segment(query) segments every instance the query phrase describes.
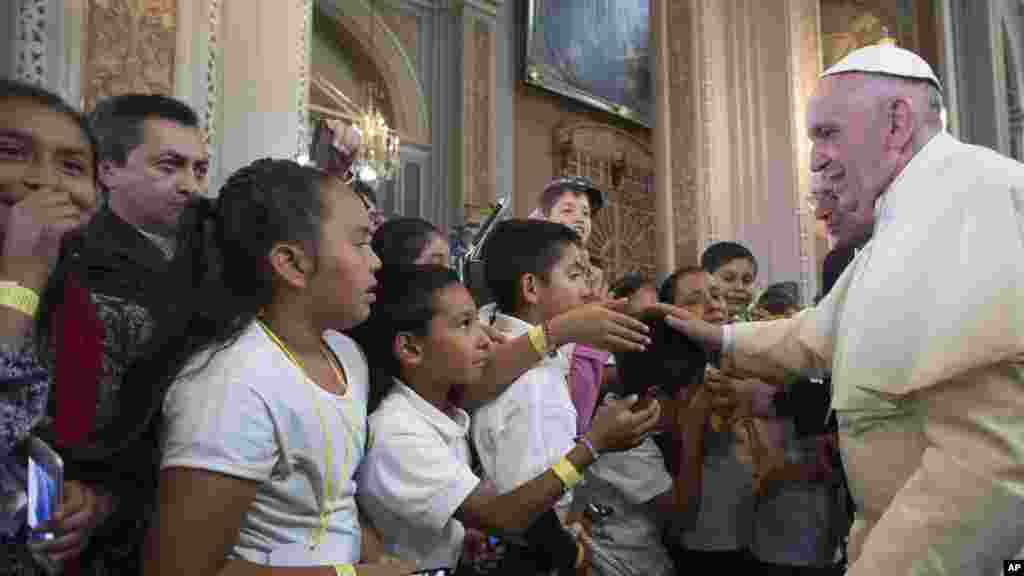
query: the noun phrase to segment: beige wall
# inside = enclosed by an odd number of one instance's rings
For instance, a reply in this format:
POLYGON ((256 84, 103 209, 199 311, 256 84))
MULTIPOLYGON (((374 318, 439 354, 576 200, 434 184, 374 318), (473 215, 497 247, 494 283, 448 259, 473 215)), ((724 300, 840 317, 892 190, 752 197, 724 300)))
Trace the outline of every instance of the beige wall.
POLYGON ((566 98, 527 86, 519 79, 514 88, 515 121, 514 125, 515 153, 515 173, 514 216, 525 217, 536 207, 536 200, 544 186, 557 174, 559 162, 554 143, 556 129, 560 126, 586 121, 607 124, 621 129, 650 145, 651 131, 641 126, 619 120, 610 114, 587 108, 566 98))

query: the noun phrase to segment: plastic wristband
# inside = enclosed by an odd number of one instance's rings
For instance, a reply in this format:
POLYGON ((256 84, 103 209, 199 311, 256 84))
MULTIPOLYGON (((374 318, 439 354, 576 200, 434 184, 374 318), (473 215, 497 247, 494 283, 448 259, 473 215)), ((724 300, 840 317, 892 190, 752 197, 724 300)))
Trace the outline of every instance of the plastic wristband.
POLYGON ((558 477, 567 491, 570 490, 581 481, 582 477, 578 471, 567 458, 564 457, 551 467, 551 471, 558 477))
POLYGON ((13 282, 5 282, 0 285, 0 306, 4 306, 18 311, 30 317, 34 317, 38 309, 40 299, 38 294, 34 291, 19 285, 13 282))
POLYGON ((580 436, 575 440, 584 446, 590 453, 594 461, 598 460, 600 455, 591 442, 584 436, 580 436))
POLYGON ((350 564, 334 564, 333 567, 337 576, 356 576, 356 572, 354 567, 350 564))
POLYGON ((546 331, 543 325, 531 327, 527 332, 530 343, 539 356, 544 357, 547 353, 547 344, 546 331))
POLYGON ((574 566, 574 568, 578 570, 582 565, 584 561, 585 557, 585 547, 582 541, 577 540, 577 549, 578 547, 577 557, 574 566))

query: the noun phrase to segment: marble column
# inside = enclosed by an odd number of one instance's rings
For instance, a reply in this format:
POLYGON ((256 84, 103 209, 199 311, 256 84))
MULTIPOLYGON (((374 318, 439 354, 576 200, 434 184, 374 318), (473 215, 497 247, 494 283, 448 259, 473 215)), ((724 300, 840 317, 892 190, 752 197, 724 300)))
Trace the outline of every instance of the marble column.
POLYGON ((461 109, 456 124, 455 139, 456 169, 454 173, 454 198, 458 199, 454 216, 456 222, 481 223, 484 213, 496 200, 496 121, 497 19, 502 0, 458 0, 455 4, 457 23, 455 29, 460 38, 460 89, 461 109))
POLYGON ((651 45, 654 51, 653 80, 655 99, 655 118, 653 134, 654 168, 655 220, 657 232, 655 236, 656 266, 658 281, 662 281, 676 268, 675 213, 673 206, 673 137, 673 109, 671 95, 671 56, 669 42, 669 0, 651 0, 651 45))
MULTIPOLYGON (((677 262, 694 261, 708 244, 732 239, 750 247, 760 263, 760 284, 790 280, 802 283, 804 301, 810 301, 817 289, 813 219, 802 201, 808 186, 809 150, 805 126, 806 102, 819 69, 816 0, 779 0, 771 3, 758 0, 693 0, 669 3, 669 20, 676 29, 683 22, 690 31, 688 46, 669 46, 672 74, 670 101, 673 169, 677 262)), ((669 42, 678 42, 680 34, 673 34, 669 42)))
POLYGON ((280 0, 254 2, 250 0, 219 0, 221 11, 214 35, 216 62, 213 68, 215 76, 211 84, 218 89, 210 92, 216 103, 212 106, 214 133, 211 137, 212 152, 217 162, 211 185, 223 182, 231 172, 262 157, 293 158, 307 153, 308 141, 307 105, 309 88, 308 78, 312 7, 312 0, 280 0))

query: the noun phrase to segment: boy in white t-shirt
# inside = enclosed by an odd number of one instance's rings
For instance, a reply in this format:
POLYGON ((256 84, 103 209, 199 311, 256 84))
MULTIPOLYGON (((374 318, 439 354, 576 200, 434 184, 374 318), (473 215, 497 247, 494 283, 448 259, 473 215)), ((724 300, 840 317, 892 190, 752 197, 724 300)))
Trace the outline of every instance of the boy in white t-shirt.
MULTIPOLYGON (((577 433, 577 414, 571 399, 568 381, 570 359, 559 349, 521 376, 497 398, 481 407, 474 413, 473 440, 485 473, 495 484, 499 494, 507 493, 554 464, 563 454, 574 446, 577 433)), ((508 336, 515 337, 528 332, 534 326, 542 326, 558 314, 580 306, 589 293, 587 268, 582 257, 579 235, 567 226, 538 220, 510 220, 500 224, 488 241, 485 250, 485 279, 498 307, 491 326, 508 336)), ((560 503, 566 507, 571 501, 570 491, 560 503)))
MULTIPOLYGON (((368 355, 373 359, 372 397, 384 396, 370 418, 372 442, 359 474, 359 500, 374 525, 380 529, 387 552, 400 558, 418 561, 422 568, 454 568, 464 560, 464 535, 467 528, 509 534, 523 534, 526 538, 560 536, 541 533, 547 525, 540 523, 567 486, 558 465, 581 471, 594 461, 591 451, 578 443, 552 467, 500 497, 470 470, 468 413, 449 402, 454 393, 486 386, 481 377, 492 357, 492 345, 476 318, 477 312, 472 298, 451 270, 432 266, 407 270, 384 271, 381 275, 382 286, 374 312, 362 331, 368 355)), ((627 402, 601 412, 587 440, 598 450, 624 449, 636 444, 654 421, 640 413, 623 418, 627 402)), ((580 550, 568 536, 569 548, 561 561, 551 561, 552 568, 575 570, 580 550)), ((516 566, 516 573, 530 573, 530 566, 516 566)))

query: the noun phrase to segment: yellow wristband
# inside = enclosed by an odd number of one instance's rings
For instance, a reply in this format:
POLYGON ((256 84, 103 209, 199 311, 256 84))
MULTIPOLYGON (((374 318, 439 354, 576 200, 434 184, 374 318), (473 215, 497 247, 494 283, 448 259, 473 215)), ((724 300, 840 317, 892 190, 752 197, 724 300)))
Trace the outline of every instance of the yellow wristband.
POLYGON ((12 282, 0 283, 0 306, 5 306, 16 310, 31 317, 34 317, 38 309, 40 297, 35 291, 12 282))
POLYGON ((334 564, 333 567, 337 576, 356 576, 356 572, 352 564, 334 564))
POLYGON ((543 326, 541 325, 530 327, 527 333, 530 342, 535 351, 543 358, 547 353, 547 341, 543 326))
POLYGON ((579 483, 582 478, 578 471, 567 458, 564 457, 551 467, 551 471, 557 476, 564 486, 566 490, 571 490, 575 485, 579 483))
POLYGON ((578 552, 574 568, 578 570, 582 566, 585 556, 585 547, 582 541, 578 540, 577 541, 578 552))

